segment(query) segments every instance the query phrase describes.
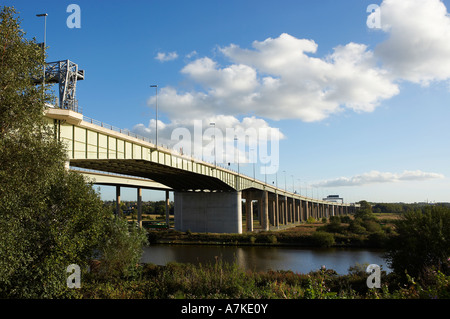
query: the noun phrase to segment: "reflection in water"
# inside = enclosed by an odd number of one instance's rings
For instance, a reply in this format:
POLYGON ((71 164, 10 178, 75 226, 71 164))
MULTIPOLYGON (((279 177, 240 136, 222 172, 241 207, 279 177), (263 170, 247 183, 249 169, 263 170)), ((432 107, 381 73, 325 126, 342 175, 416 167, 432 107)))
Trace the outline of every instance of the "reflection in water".
POLYGON ((333 269, 339 274, 347 274, 349 267, 357 264, 376 264, 382 266, 382 270, 390 271, 387 266, 385 261, 382 257, 382 252, 373 250, 332 248, 326 249, 321 249, 317 248, 313 249, 297 248, 249 246, 250 247, 187 245, 153 245, 145 247, 143 256, 141 261, 145 263, 152 263, 160 265, 164 265, 170 262, 174 262, 198 264, 203 264, 214 263, 219 258, 225 262, 231 263, 235 262, 240 266, 246 269, 251 269, 256 271, 279 270, 291 270, 298 273, 306 273, 317 270, 323 265, 329 269, 333 269))

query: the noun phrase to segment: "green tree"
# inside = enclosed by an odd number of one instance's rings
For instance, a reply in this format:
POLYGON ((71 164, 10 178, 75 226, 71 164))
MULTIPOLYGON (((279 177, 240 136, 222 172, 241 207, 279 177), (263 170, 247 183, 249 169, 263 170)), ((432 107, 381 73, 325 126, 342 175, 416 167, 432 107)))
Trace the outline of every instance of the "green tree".
POLYGON ((392 269, 401 276, 405 276, 405 270, 410 275, 416 278, 423 277, 428 270, 438 270, 443 271, 448 274, 448 259, 450 255, 450 209, 446 207, 434 206, 432 207, 425 207, 422 212, 418 210, 408 212, 402 215, 402 219, 396 222, 396 231, 398 235, 394 237, 389 241, 386 253, 386 258, 392 269))
POLYGON ((99 255, 100 264, 99 277, 104 280, 115 280, 128 277, 135 276, 142 254, 143 246, 148 243, 147 232, 142 228, 137 227, 133 222, 130 226, 126 219, 116 218, 109 218, 105 225, 104 240, 99 247, 99 255))
POLYGON ((62 296, 69 292, 65 284, 67 278, 66 267, 74 263, 84 269, 101 239, 106 215, 103 205, 98 195, 80 174, 65 170, 66 152, 62 144, 56 140, 43 115, 45 106, 52 98, 40 85, 36 85, 35 80, 42 77, 44 58, 43 50, 38 47, 35 40, 25 40, 15 9, 3 6, 0 13, 0 193, 0 298, 48 298, 62 296))
POLYGON ((373 213, 372 207, 371 204, 364 200, 363 200, 359 202, 360 206, 360 208, 358 208, 355 214, 355 218, 366 219, 374 219, 375 217, 373 213))

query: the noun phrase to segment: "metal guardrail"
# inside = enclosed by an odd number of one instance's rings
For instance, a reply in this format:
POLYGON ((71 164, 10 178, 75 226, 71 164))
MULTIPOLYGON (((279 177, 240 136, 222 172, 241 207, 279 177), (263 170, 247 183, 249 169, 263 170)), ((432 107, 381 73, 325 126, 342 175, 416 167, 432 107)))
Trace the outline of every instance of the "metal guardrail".
POLYGON ((96 120, 83 115, 83 121, 111 130, 132 137, 151 143, 153 143, 152 140, 146 137, 137 134, 127 129, 122 129, 105 123, 101 121, 96 120))

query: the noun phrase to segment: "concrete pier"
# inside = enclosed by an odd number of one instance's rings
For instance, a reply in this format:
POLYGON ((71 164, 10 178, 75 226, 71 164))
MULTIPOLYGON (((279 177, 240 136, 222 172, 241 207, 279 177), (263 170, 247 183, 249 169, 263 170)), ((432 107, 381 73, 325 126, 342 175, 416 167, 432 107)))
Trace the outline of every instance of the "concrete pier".
POLYGON ((220 233, 242 233, 242 219, 241 192, 228 191, 230 192, 174 192, 175 212, 175 229, 181 231, 203 232, 220 233))

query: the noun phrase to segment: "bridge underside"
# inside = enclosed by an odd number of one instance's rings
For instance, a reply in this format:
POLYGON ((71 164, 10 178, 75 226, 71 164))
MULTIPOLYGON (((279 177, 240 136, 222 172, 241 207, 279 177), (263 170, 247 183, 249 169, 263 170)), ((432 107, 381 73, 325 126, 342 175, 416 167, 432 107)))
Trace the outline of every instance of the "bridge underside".
POLYGON ((178 191, 234 191, 234 189, 220 179, 195 173, 180 169, 177 169, 160 164, 144 160, 126 159, 70 159, 70 165, 75 167, 119 174, 142 177, 150 179, 167 186, 178 191))

